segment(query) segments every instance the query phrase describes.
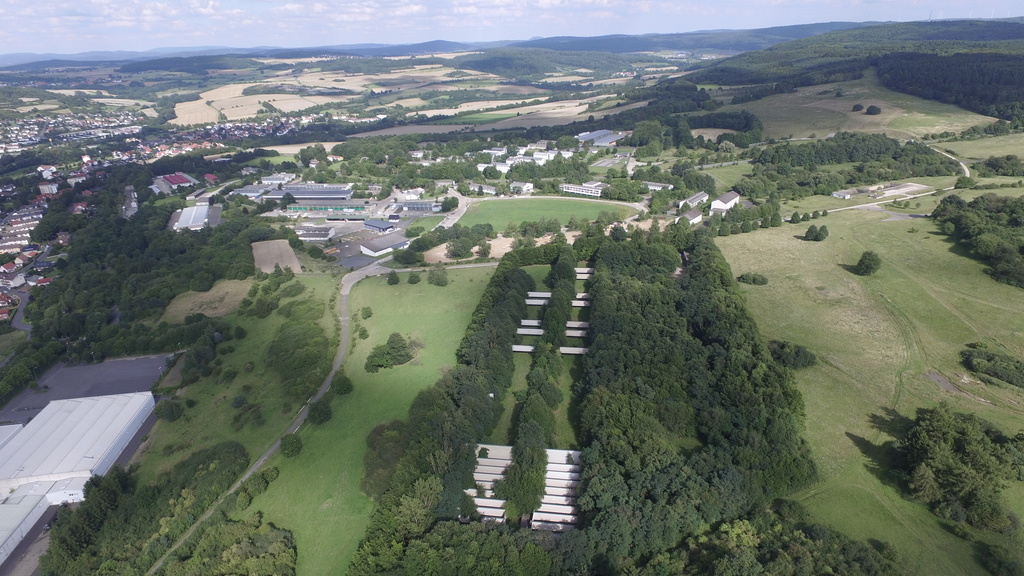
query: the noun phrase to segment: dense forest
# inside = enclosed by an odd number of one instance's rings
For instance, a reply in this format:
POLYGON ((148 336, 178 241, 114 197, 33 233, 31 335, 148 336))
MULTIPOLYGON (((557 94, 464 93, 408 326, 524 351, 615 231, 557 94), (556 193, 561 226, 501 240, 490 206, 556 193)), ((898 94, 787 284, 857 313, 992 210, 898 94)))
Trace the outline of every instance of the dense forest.
POLYGON ((752 173, 739 182, 733 189, 748 197, 798 198, 814 194, 829 194, 837 190, 863 185, 916 177, 955 175, 959 168, 957 163, 922 144, 914 142, 901 143, 884 135, 840 133, 829 139, 802 144, 787 143, 766 147, 754 156, 752 173), (853 167, 827 170, 820 167, 856 163, 853 167))
POLYGON ((987 194, 968 202, 956 195, 945 196, 932 215, 948 234, 956 234, 957 240, 968 248, 972 254, 989 264, 987 271, 996 280, 1024 288, 1024 257, 1022 253, 1024 246, 1024 198, 1001 197, 993 194, 987 194))
MULTIPOLYGON (((847 574, 899 574, 892 550, 884 544, 871 548, 809 523, 797 504, 773 500, 816 479, 816 470, 800 437, 803 404, 788 370, 777 363, 746 312, 728 266, 708 235, 673 226, 667 231, 605 234, 594 226, 573 244, 516 249, 503 259, 472 319, 459 352, 459 365, 415 399, 407 422, 395 422, 374 431, 368 441, 367 472, 380 503, 350 568, 350 574, 436 573, 475 574, 485 573, 539 574, 750 574, 768 571, 783 573, 832 571, 847 574), (509 525, 462 524, 451 521, 459 517, 477 517, 472 503, 462 490, 472 487, 473 446, 491 433, 512 377, 512 345, 519 320, 525 316, 524 296, 535 284, 520 268, 521 264, 553 264, 548 281, 554 292, 570 291, 573 261, 594 259, 591 353, 584 358, 584 378, 574 390, 583 444, 583 477, 578 496, 582 526, 557 539, 509 525)), ((510 518, 525 514, 538 502, 533 454, 546 443, 545 424, 560 399, 550 392, 550 359, 542 352, 533 359, 513 452, 526 463, 506 474, 510 518)), ((559 343, 554 324, 564 325, 566 308, 554 294, 545 313, 542 347, 559 343)))
POLYGON ((982 114, 1010 121, 1017 127, 1024 126, 1024 54, 974 53, 960 53, 948 55, 909 53, 885 54, 872 62, 877 66, 879 79, 883 85, 891 89, 928 99, 949 103, 982 114))
POLYGON ((959 524, 969 525, 982 529, 1009 533, 1019 530, 1021 522, 1014 514, 1007 511, 1001 495, 1007 481, 1024 479, 1024 433, 1011 438, 991 424, 972 414, 955 413, 944 403, 933 409, 919 409, 915 421, 897 445, 899 464, 913 499, 928 504, 935 514, 959 524))
POLYGON ((966 20, 926 22, 893 23, 832 32, 775 45, 764 50, 746 53, 713 64, 688 76, 690 81, 735 86, 750 86, 737 102, 789 91, 794 88, 857 79, 871 66, 877 66, 880 80, 887 87, 919 96, 955 104, 976 112, 1019 122, 1022 117, 1024 79, 1020 72, 1020 59, 1024 52, 1024 24, 1013 22, 966 20))

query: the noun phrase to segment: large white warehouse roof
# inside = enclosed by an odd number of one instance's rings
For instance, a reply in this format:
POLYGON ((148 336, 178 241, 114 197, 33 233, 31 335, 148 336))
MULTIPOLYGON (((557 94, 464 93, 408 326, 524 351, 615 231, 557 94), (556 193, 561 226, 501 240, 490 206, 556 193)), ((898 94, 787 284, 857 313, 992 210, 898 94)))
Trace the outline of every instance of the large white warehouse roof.
POLYGON ((155 404, 151 392, 136 393, 52 401, 22 430, 0 448, 0 495, 5 495, 19 486, 33 482, 56 481, 78 477, 88 478, 95 474, 103 475, 109 469, 133 436, 152 412, 155 404))

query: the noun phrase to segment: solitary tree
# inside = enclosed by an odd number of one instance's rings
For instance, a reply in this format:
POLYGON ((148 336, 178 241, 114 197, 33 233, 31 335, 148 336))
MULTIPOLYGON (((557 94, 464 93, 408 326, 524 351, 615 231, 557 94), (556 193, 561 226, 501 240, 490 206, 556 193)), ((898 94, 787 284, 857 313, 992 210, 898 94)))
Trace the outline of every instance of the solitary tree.
POLYGON ((872 251, 865 251, 856 265, 853 270, 857 275, 867 276, 876 272, 881 266, 881 260, 879 256, 872 251))
POLYGON ((881 110, 878 106, 872 105, 870 107, 869 105, 865 111, 866 115, 877 115, 881 114, 881 110))
POLYGON ((282 454, 286 457, 290 458, 299 455, 302 449, 302 443, 300 437, 295 434, 285 434, 281 439, 280 445, 282 454))
POLYGON ((791 217, 790 222, 795 223, 797 223, 801 221, 801 217, 799 213, 795 211, 791 217))
POLYGON ((323 424, 330 420, 333 414, 329 402, 326 398, 322 398, 322 399, 312 402, 309 407, 308 416, 309 421, 315 424, 323 424))
POLYGON ((858 103, 853 105, 852 110, 854 112, 858 112, 864 109, 864 107, 862 104, 858 103))
POLYGON ((399 275, 393 270, 387 274, 387 281, 388 285, 394 285, 399 284, 400 280, 399 275))
POLYGON ((428 283, 437 286, 446 286, 448 282, 447 270, 439 263, 436 265, 431 267, 428 273, 428 283))

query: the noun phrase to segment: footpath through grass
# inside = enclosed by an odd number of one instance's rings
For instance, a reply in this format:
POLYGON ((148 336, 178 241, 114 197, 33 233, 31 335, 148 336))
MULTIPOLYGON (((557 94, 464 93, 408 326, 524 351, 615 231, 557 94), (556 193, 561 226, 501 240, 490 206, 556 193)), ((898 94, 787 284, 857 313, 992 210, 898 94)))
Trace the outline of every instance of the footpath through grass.
POLYGON ((443 370, 454 364, 454 353, 494 268, 448 270, 449 286, 439 287, 423 283, 407 285, 407 274, 400 274, 402 283, 390 287, 382 276, 367 279, 356 286, 349 298, 350 321, 368 328, 369 339, 356 339, 343 367, 354 383, 354 392, 333 400, 333 418, 321 427, 306 423, 299 432, 303 442, 302 454, 290 460, 278 454, 269 465, 278 466, 282 472, 266 493, 256 498, 246 514, 261 509, 266 520, 293 531, 298 547, 298 575, 305 576, 344 574, 363 534, 375 504, 359 490, 366 436, 378 424, 405 417, 415 394, 436 382, 443 370), (393 331, 423 344, 411 363, 371 374, 363 370, 366 357, 373 346, 384 343, 393 331), (370 307, 373 315, 364 321, 359 313, 363 307, 370 307))
MULTIPOLYGON (((238 441, 245 446, 251 458, 255 458, 269 448, 302 406, 305 399, 294 398, 285 392, 276 372, 265 364, 268 349, 278 329, 286 319, 275 311, 266 318, 230 315, 228 319, 232 324, 242 326, 248 334, 244 339, 227 341, 219 346, 213 374, 185 387, 176 396, 181 403, 194 402, 194 406, 185 408, 183 416, 175 422, 158 420, 137 458, 142 482, 149 481, 195 451, 228 440, 238 441), (249 422, 236 429, 232 421, 241 409, 234 406, 238 396, 244 397, 246 406, 259 404, 263 424, 249 422), (232 370, 238 375, 229 380, 225 374, 232 370)), ((290 302, 311 299, 325 311, 320 323, 331 343, 329 353, 333 355, 336 350, 337 304, 338 278, 325 274, 306 274, 297 276, 290 284, 300 283, 306 288, 297 296, 281 299, 282 307, 290 302)))
MULTIPOLYGON (((985 386, 968 375, 957 355, 967 342, 982 341, 1024 358, 1024 290, 993 281, 983 272, 984 265, 968 257, 928 219, 895 219, 888 213, 850 209, 813 222, 827 225, 831 234, 825 242, 799 241, 809 222, 717 239, 736 275, 755 271, 769 277, 768 286, 742 286, 750 309, 767 338, 789 340, 808 347, 820 358, 817 366, 796 373, 806 406, 806 436, 820 469, 823 481, 794 497, 805 504, 817 520, 858 539, 876 538, 894 543, 910 569, 917 574, 984 574, 970 543, 953 535, 948 523, 931 514, 924 505, 905 500, 887 472, 890 454, 886 444, 900 434, 905 418, 914 418, 916 409, 947 401, 958 411, 977 413, 1012 435, 1024 429, 1024 390, 985 386), (879 253, 884 265, 874 276, 862 278, 847 271, 865 249, 879 253), (948 380, 943 387, 924 376, 931 371, 948 380)), ((1019 515, 1024 513, 1024 487, 1016 483, 1005 493, 1008 506, 1019 515)), ((1024 546, 1019 536, 1011 539, 996 534, 973 532, 976 538, 1014 548, 1024 546)))
POLYGON ((594 221, 601 212, 622 213, 622 217, 628 217, 635 214, 636 210, 629 206, 600 202, 591 202, 566 198, 506 198, 504 199, 489 199, 473 203, 458 223, 464 226, 471 226, 477 224, 489 223, 498 231, 503 231, 509 223, 519 223, 544 219, 556 219, 564 226, 572 216, 582 221, 594 221))

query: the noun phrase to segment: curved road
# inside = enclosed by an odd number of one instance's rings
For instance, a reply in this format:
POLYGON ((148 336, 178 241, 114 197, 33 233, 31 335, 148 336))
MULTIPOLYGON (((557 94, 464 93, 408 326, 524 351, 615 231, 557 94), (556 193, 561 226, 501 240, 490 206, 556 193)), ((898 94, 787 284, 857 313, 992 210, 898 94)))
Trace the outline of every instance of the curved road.
MULTIPOLYGON (((340 341, 332 369, 319 389, 299 411, 282 435, 297 432, 307 418, 309 404, 321 398, 328 391, 332 378, 343 362, 349 339, 349 323, 348 296, 355 285, 367 277, 384 275, 395 269, 380 265, 391 260, 389 256, 363 268, 348 273, 342 279, 338 311, 341 327, 340 341)), ((191 537, 197 527, 213 514, 226 497, 238 490, 244 482, 262 467, 280 447, 279 438, 263 453, 231 487, 214 502, 150 569, 146 574, 151 575, 161 568, 167 558, 191 537)), ((496 267, 498 262, 479 263, 449 266, 446 269, 480 268, 485 267, 496 267)), ((409 268, 398 271, 426 271, 430 268, 409 268)))

